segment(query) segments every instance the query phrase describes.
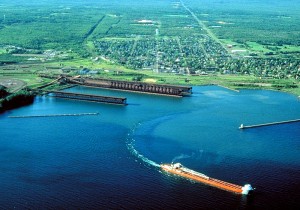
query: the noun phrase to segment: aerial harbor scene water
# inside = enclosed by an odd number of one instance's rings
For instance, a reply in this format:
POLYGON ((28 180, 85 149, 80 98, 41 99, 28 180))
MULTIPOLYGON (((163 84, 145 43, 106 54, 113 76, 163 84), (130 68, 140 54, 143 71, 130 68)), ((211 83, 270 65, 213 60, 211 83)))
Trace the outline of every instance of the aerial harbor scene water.
POLYGON ((0 200, 0 209, 226 209, 300 209, 300 25, 300 7, 296 0, 229 1, 205 0, 108 0, 39 0, 1 0, 0 5, 0 200))
POLYGON ((48 208, 57 206, 63 208, 179 208, 226 208, 230 209, 254 207, 258 208, 297 207, 300 162, 299 143, 300 128, 298 123, 287 124, 242 130, 238 129, 241 123, 251 124, 292 119, 300 115, 300 102, 295 96, 280 92, 257 90, 246 90, 235 92, 215 86, 193 87, 193 93, 191 97, 178 98, 78 87, 66 90, 72 92, 126 96, 128 101, 128 106, 103 104, 46 97, 37 97, 32 105, 10 111, 1 115, 1 171, 6 173, 1 173, 1 205, 5 209, 15 206, 19 208, 48 208), (179 162, 192 169, 218 179, 240 185, 250 184, 256 189, 250 197, 242 196, 164 172, 158 164, 179 162), (33 118, 8 118, 9 116, 36 115, 44 115, 62 113, 84 113, 86 112, 99 112, 99 115, 33 118))

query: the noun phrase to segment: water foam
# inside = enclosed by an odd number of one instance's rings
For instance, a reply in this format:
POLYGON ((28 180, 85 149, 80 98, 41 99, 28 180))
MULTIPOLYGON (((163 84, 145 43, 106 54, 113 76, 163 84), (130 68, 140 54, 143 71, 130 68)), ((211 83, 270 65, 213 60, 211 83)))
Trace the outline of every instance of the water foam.
POLYGON ((182 155, 177 156, 172 159, 172 163, 178 160, 183 159, 189 158, 193 156, 185 154, 184 154, 180 154, 182 155))
POLYGON ((135 139, 134 141, 133 135, 137 127, 142 124, 140 124, 140 123, 135 126, 134 127, 128 135, 126 143, 126 145, 128 149, 131 153, 132 154, 137 158, 148 165, 156 167, 160 167, 160 164, 157 163, 147 158, 143 155, 138 152, 135 148, 135 143, 134 145, 135 139))

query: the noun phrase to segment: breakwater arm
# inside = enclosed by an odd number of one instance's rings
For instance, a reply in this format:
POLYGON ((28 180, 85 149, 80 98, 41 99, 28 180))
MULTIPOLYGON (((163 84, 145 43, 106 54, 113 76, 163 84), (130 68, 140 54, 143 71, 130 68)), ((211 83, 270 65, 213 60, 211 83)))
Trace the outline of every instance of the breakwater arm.
POLYGON ((97 112, 93 113, 83 113, 67 114, 55 114, 39 115, 35 115, 19 116, 7 116, 10 118, 27 118, 42 117, 57 117, 72 116, 79 116, 94 115, 99 115, 99 113, 97 112))
POLYGON ((275 122, 261 124, 253 125, 246 126, 242 124, 241 125, 239 128, 240 129, 245 129, 254 128, 266 126, 276 125, 281 124, 292 123, 296 122, 300 122, 300 119, 296 119, 292 120, 283 121, 275 122))

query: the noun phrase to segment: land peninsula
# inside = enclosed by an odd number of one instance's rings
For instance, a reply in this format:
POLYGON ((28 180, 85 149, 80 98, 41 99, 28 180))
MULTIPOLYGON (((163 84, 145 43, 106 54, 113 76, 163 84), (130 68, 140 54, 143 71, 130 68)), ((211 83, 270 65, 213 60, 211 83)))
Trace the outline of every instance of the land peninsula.
POLYGON ((255 2, 248 3, 248 7, 244 7, 243 1, 216 3, 210 3, 204 0, 201 5, 196 1, 183 0, 179 1, 154 1, 150 3, 145 0, 139 1, 110 2, 110 7, 102 7, 104 3, 89 1, 82 3, 67 1, 63 4, 55 4, 42 1, 38 4, 24 2, 16 7, 15 3, 7 2, 0 7, 0 13, 4 15, 0 23, 0 84, 2 88, 1 102, 2 106, 17 95, 28 96, 33 94, 32 90, 40 89, 45 90, 58 90, 69 87, 68 85, 57 82, 58 75, 79 76, 83 78, 96 78, 154 83, 158 84, 195 85, 218 85, 236 90, 243 88, 267 89, 284 91, 300 96, 300 43, 299 31, 300 9, 295 7, 283 13, 279 11, 283 7, 288 7, 288 3, 273 4, 271 10, 268 4, 260 3, 259 10, 254 10, 255 2), (270 21, 276 21, 276 26, 269 26, 270 21))

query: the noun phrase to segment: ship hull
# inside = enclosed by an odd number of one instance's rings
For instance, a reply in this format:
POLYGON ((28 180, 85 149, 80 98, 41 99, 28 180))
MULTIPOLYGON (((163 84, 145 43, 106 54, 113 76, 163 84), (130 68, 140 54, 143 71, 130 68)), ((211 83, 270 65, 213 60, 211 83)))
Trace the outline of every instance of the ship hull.
POLYGON ((186 168, 174 168, 172 164, 162 164, 161 167, 163 170, 176 175, 195 181, 206 184, 211 186, 216 187, 220 189, 232 192, 238 194, 244 194, 243 191, 242 186, 237 185, 219 180, 217 179, 211 178, 205 175, 200 174, 200 176, 198 172, 194 172, 197 174, 194 174, 192 170, 188 169, 188 170, 192 172, 187 172, 183 170, 186 168))

